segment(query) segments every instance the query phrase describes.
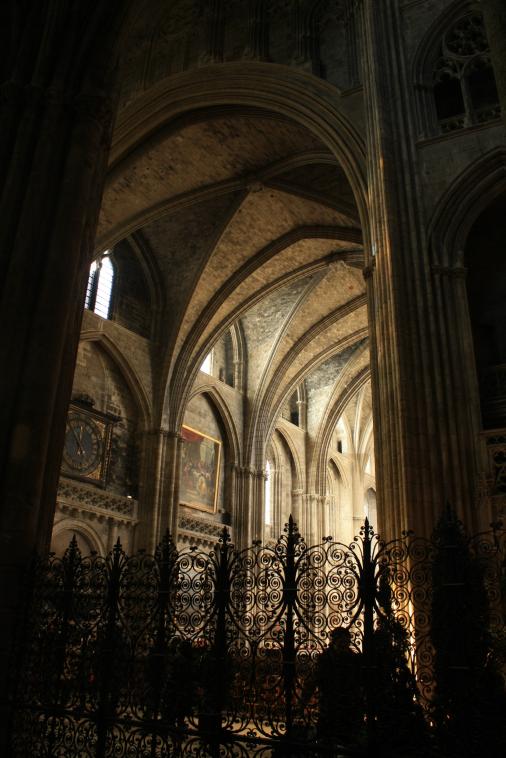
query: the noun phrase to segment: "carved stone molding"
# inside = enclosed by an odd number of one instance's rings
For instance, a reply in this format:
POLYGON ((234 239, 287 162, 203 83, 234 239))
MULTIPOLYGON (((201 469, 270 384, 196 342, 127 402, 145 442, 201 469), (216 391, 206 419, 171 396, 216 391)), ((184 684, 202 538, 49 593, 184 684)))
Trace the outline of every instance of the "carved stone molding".
POLYGON ((247 478, 248 477, 261 479, 266 480, 267 476, 265 471, 263 469, 259 470, 254 468, 250 466, 239 466, 237 465, 233 467, 237 474, 247 478))
POLYGON ((326 496, 321 494, 315 493, 306 493, 302 495, 302 496, 305 507, 319 506, 326 503, 326 496))
POLYGON ((192 533, 180 532, 178 535, 178 548, 191 547, 203 550, 212 550, 216 543, 216 539, 202 535, 197 535, 192 533))
POLYGON ((178 534, 185 533, 189 533, 203 535, 212 538, 212 544, 215 544, 220 537, 222 533, 224 526, 223 524, 212 522, 206 519, 188 516, 184 515, 179 518, 178 525, 178 534))
MULTIPOLYGON (((223 524, 212 522, 206 519, 184 515, 179 518, 177 543, 181 547, 191 546, 199 549, 210 550, 215 546, 221 536, 224 526, 223 524)), ((227 527, 230 535, 231 533, 230 527, 227 527)))
POLYGON ((98 489, 92 486, 70 480, 62 477, 59 483, 57 498, 57 506, 64 511, 71 509, 103 516, 107 518, 111 517, 120 522, 133 524, 137 523, 138 502, 132 498, 125 497, 98 489))

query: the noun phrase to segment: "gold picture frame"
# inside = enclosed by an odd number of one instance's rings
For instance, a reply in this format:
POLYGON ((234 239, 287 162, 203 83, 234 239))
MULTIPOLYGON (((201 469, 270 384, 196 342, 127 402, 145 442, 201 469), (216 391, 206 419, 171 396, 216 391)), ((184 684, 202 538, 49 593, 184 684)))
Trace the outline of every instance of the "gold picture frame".
POLYGON ((221 441, 184 424, 182 428, 182 435, 183 441, 180 480, 180 503, 205 512, 214 514, 216 510, 219 486, 221 451, 221 441))

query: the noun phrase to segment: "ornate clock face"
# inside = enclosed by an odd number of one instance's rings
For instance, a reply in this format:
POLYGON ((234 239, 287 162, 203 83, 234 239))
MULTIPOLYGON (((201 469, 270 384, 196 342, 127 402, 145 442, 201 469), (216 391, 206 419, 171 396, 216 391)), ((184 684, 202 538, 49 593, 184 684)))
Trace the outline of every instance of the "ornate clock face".
POLYGON ((95 471, 101 465, 103 449, 103 433, 99 426, 91 419, 77 413, 69 413, 67 421, 63 459, 65 465, 77 474, 85 476, 95 471))

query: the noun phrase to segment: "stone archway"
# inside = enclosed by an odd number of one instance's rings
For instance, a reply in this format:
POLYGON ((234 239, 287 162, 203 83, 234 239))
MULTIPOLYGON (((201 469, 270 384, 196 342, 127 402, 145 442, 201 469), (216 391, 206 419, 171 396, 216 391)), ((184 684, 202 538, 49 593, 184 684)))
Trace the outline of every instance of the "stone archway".
POLYGON ((446 370, 451 382, 451 393, 444 386, 446 411, 454 420, 454 434, 449 440, 446 453, 453 465, 448 464, 448 473, 452 478, 452 485, 463 506, 467 522, 477 528, 485 526, 493 517, 489 502, 481 500, 481 481, 487 468, 487 456, 479 436, 481 430, 480 405, 471 325, 469 314, 464 253, 471 228, 481 214, 506 188, 506 154, 503 148, 493 150, 472 164, 456 178, 442 198, 435 211, 430 226, 431 260, 438 311, 438 330, 448 356, 446 370))
MULTIPOLYGON (((254 499, 256 510, 261 511, 264 444, 289 378, 281 363, 292 338, 289 333, 307 301, 305 320, 297 328, 298 349, 293 352, 294 365, 299 361, 297 383, 319 363, 367 336, 365 287, 359 272, 364 263, 360 219, 366 219, 364 147, 342 103, 335 99, 335 88, 304 73, 274 64, 246 62, 206 67, 168 78, 128 105, 119 116, 115 133, 97 243, 99 249, 136 230, 135 235, 158 251, 163 235, 176 237, 178 218, 194 218, 185 228, 202 225, 203 236, 213 237, 210 248, 202 255, 184 303, 169 296, 172 330, 162 365, 162 378, 155 392, 155 422, 168 432, 168 456, 173 473, 178 470, 178 431, 204 356, 228 329, 233 329, 264 305, 307 283, 291 316, 286 311, 286 326, 270 349, 273 375, 264 370, 251 401, 252 405, 240 478, 241 498, 254 499), (248 166, 231 175, 222 169, 221 144, 207 148, 219 170, 208 171, 204 151, 197 167, 190 148, 198 152, 212 131, 219 128, 231 147, 245 135, 246 154, 235 154, 234 164, 248 166), (348 194, 325 199, 311 184, 304 187, 302 176, 320 170, 336 177, 348 194), (286 141, 288 150, 263 144, 265 158, 258 153, 258 135, 267 129, 271 143, 286 141), (181 181, 178 174, 178 163, 183 156, 198 182, 181 181), (220 227, 210 232, 204 221, 207 207, 214 204, 220 227), (311 296, 322 312, 313 324, 308 310, 311 296), (242 237, 241 220, 251 216, 249 239, 242 237), (352 305, 346 295, 332 304, 336 292, 353 292, 352 305), (236 242, 226 253, 225 238, 233 232, 236 242), (269 204, 279 208, 269 217, 265 215, 269 204), (291 220, 283 203, 282 196, 289 199, 291 220), (339 329, 352 335, 343 339, 336 336, 339 329), (358 330, 350 327, 356 315, 360 322, 358 330), (199 208, 199 218, 190 216, 192 207, 199 208), (157 165, 156 177, 149 179, 151 167, 157 165), (250 249, 243 256, 241 246, 250 249)), ((250 353, 244 365, 249 365, 250 393, 254 359, 250 353)), ((172 508, 177 510, 177 486, 171 489, 172 508)), ((181 244, 199 245, 181 238, 181 244)))

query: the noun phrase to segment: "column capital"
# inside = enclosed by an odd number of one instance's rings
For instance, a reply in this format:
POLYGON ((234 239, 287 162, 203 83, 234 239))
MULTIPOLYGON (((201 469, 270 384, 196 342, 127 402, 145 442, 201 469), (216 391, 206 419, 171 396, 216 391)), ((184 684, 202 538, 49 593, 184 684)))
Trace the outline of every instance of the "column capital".
POLYGON ((259 478, 266 480, 267 476, 265 469, 258 469, 251 466, 245 466, 235 465, 233 467, 236 473, 244 477, 259 478))
POLYGON ((316 505, 317 506, 325 503, 326 496, 321 494, 313 493, 305 493, 302 495, 304 502, 308 505, 312 506, 316 505))

